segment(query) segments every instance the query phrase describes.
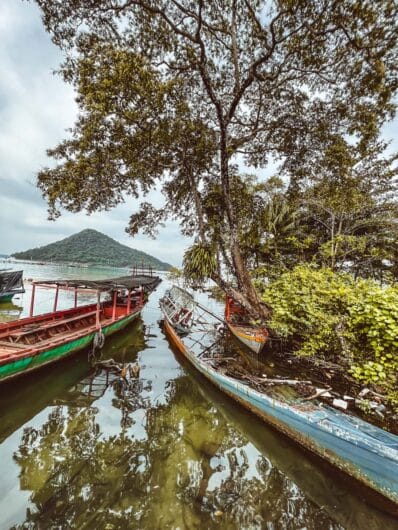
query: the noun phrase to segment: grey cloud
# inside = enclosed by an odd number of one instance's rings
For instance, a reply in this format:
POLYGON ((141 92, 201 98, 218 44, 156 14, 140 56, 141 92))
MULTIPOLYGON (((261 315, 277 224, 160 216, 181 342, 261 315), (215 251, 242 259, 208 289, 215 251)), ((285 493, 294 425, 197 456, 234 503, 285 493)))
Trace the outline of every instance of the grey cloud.
MULTIPOLYGON (((125 231, 131 213, 137 210, 139 202, 127 197, 126 202, 110 212, 101 212, 88 216, 83 213, 73 214, 66 212, 55 223, 47 220, 47 206, 35 184, 36 173, 41 167, 52 164, 46 157, 46 149, 53 146, 65 136, 65 130, 73 125, 76 114, 73 90, 52 73, 62 61, 62 54, 51 42, 42 25, 39 11, 35 3, 12 0, 2 0, 0 7, 0 32, 2 40, 0 53, 0 252, 11 252, 44 245, 72 234, 86 227, 97 229, 123 243, 154 255, 160 259, 179 265, 181 261, 183 252, 189 241, 181 236, 175 223, 168 223, 155 241, 140 235, 130 239, 125 231)), ((158 208, 162 203, 161 192, 154 190, 149 197, 158 208)))

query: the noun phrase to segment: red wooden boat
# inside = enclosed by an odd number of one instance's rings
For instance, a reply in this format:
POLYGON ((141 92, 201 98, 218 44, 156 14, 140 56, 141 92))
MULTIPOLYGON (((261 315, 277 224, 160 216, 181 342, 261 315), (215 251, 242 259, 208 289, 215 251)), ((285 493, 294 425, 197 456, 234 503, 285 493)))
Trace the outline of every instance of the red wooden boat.
POLYGON ((95 281, 83 280, 56 280, 33 282, 29 317, 0 324, 0 383, 64 358, 90 345, 94 341, 101 344, 105 337, 118 331, 138 317, 145 304, 149 292, 156 288, 161 279, 155 276, 130 276, 104 280, 95 281), (53 312, 34 316, 35 291, 38 287, 55 289, 53 312), (74 307, 66 310, 57 310, 59 290, 74 291, 74 307), (97 302, 78 307, 78 291, 97 293, 97 302), (101 300, 101 295, 107 292, 107 300, 101 300))
POLYGON ((268 332, 265 327, 252 324, 245 311, 240 304, 227 295, 225 309, 225 320, 230 331, 238 340, 244 344, 255 353, 259 353, 268 339, 268 332))

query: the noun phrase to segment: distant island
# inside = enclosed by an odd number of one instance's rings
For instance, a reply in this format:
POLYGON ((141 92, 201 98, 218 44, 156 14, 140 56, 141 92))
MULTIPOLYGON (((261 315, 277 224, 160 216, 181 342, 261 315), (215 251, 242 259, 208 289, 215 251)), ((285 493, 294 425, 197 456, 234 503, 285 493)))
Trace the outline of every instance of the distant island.
POLYGON ((156 270, 169 270, 171 265, 161 261, 154 257, 141 251, 131 248, 116 241, 110 237, 95 230, 91 229, 85 229, 78 233, 57 242, 40 247, 12 254, 12 258, 48 262, 93 264, 98 265, 120 267, 127 267, 140 266, 151 267, 156 270))

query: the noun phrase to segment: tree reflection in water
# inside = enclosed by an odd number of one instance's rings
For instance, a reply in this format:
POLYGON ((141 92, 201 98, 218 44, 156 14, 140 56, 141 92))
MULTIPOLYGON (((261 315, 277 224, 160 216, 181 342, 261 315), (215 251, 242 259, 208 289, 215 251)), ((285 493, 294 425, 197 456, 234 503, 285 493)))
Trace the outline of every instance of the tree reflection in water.
MULTIPOLYGON (((55 406, 40 429, 25 428, 15 459, 20 467, 20 488, 31 492, 31 508, 27 510, 25 522, 17 528, 142 528, 155 529, 178 528, 182 529, 209 528, 283 528, 332 529, 343 528, 328 518, 327 514, 306 498, 297 486, 255 449, 200 393, 190 377, 182 376, 168 382, 161 396, 154 396, 150 381, 134 380, 130 388, 122 390, 115 385, 104 386, 103 397, 87 395, 88 381, 73 389, 70 403, 55 406), (106 415, 115 415, 115 409, 119 410, 120 418, 116 435, 106 422, 106 415)), ((98 374, 96 380, 104 379, 103 374, 98 374)))

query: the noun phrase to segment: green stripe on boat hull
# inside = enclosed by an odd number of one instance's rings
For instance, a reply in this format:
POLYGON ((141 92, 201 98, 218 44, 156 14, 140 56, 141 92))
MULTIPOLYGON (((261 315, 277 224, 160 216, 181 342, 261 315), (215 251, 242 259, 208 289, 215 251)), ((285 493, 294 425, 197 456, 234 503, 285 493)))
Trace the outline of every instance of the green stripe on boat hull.
POLYGON ((0 296, 0 303, 10 302, 12 299, 14 295, 15 294, 5 294, 7 295, 0 296))
MULTIPOLYGON (((0 383, 22 375, 51 363, 59 361, 88 346, 92 341, 96 332, 93 332, 87 335, 58 346, 23 359, 16 360, 0 367, 0 383)), ((106 336, 114 333, 120 330, 140 315, 140 310, 125 318, 108 325, 102 330, 106 336)))

